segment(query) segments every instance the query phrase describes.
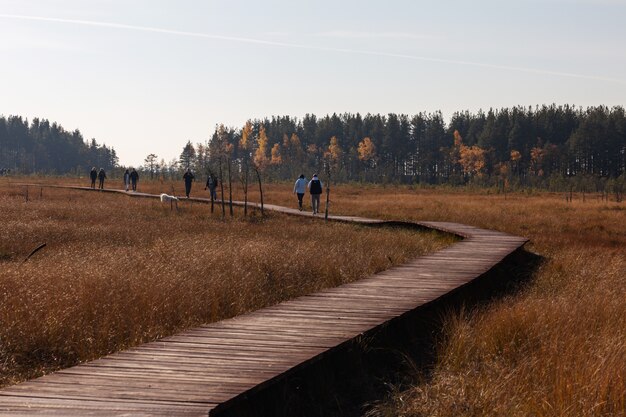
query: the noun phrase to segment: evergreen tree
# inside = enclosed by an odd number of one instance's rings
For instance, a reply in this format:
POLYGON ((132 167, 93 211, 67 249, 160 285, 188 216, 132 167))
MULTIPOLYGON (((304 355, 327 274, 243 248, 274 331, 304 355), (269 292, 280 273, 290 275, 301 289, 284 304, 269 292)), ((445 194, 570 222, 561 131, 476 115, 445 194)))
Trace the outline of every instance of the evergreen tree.
POLYGON ((31 173, 35 172, 64 174, 89 171, 91 167, 96 166, 111 170, 118 165, 118 159, 114 149, 101 146, 93 139, 87 143, 78 129, 68 133, 60 124, 52 123, 45 119, 34 118, 31 123, 18 116, 0 117, 0 169, 9 169, 17 173, 31 173))
POLYGON ((179 159, 181 167, 185 170, 193 167, 195 161, 196 155, 196 151, 191 141, 188 141, 184 147, 179 159))
POLYGON ((144 160, 144 166, 146 170, 150 173, 150 178, 153 179, 154 177, 155 172, 158 166, 157 162, 158 158, 156 154, 150 153, 144 160))

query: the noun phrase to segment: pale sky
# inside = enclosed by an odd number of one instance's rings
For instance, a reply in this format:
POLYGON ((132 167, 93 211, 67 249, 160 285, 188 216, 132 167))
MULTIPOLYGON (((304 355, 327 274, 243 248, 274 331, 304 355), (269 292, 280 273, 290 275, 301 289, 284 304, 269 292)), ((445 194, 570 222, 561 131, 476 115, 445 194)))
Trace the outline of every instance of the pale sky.
POLYGON ((206 142, 217 123, 240 127, 247 120, 285 114, 300 118, 309 112, 320 116, 334 113, 414 113, 441 110, 447 119, 456 111, 555 103, 581 105, 626 105, 626 0, 429 0, 318 0, 312 1, 283 0, 0 0, 0 114, 50 119, 70 131, 79 128, 84 137, 115 147, 122 164, 139 166, 150 152, 168 161, 179 156, 186 141, 206 142))

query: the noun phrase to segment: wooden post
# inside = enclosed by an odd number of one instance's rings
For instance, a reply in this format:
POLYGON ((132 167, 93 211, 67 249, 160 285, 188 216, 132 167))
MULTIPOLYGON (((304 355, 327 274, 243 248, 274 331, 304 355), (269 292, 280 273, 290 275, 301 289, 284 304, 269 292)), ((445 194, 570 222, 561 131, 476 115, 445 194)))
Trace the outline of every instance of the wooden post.
POLYGON ((264 204, 263 195, 262 182, 259 170, 256 168, 255 167, 255 171, 257 178, 259 187, 260 197, 260 201, 261 215, 264 216, 264 204))
MULTIPOLYGON (((326 194, 325 215, 325 221, 328 221, 329 204, 330 200, 329 196, 330 194, 330 187, 332 170, 331 167, 330 162, 327 162, 325 169, 325 172, 327 176, 326 189, 326 194)), ((318 206, 318 210, 319 212, 319 208, 318 206)))
POLYGON ((213 190, 211 187, 215 187, 215 177, 213 173, 209 170, 209 174, 207 181, 207 186, 205 187, 205 191, 208 187, 210 195, 210 213, 213 214, 214 212, 214 199, 213 190), (208 179, 212 179, 211 186, 210 188, 208 179))
POLYGON ((232 186, 231 165, 231 155, 229 152, 228 159, 228 163, 227 167, 229 186, 229 211, 230 217, 234 217, 233 205, 232 190, 232 186))
POLYGON ((329 203, 330 185, 330 176, 327 180, 326 193, 326 197, 325 214, 325 218, 326 222, 328 219, 329 207, 329 203))
POLYGON ((28 186, 26 186, 25 189, 25 201, 27 202, 29 201, 28 186))
POLYGON ((224 179, 222 164, 222 158, 220 155, 219 160, 219 173, 220 181, 219 186, 220 184, 221 199, 222 215, 222 219, 226 218, 225 217, 225 207, 224 194, 224 190, 223 177, 224 179))
POLYGON ((244 217, 247 217, 248 213, 248 178, 249 170, 247 162, 246 161, 245 166, 244 191, 244 217))

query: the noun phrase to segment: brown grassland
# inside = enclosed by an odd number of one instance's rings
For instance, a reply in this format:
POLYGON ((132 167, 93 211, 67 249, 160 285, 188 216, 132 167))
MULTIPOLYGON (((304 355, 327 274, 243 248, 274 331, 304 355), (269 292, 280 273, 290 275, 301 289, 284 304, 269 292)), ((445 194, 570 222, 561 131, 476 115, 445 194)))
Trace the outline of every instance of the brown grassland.
MULTIPOLYGON (((170 211, 170 205, 151 199, 128 198, 124 195, 10 185, 21 179, 0 179, 0 386, 13 383, 201 324, 237 315, 304 294, 358 279, 427 252, 433 252, 452 242, 451 238, 434 233, 330 223, 269 213, 263 219, 257 211, 244 219, 240 209, 222 221, 218 209, 212 216, 207 205, 181 201, 179 211, 170 211), (47 246, 23 262, 33 249, 45 241, 47 246)), ((142 182, 143 191, 172 192, 169 184, 142 182)), ((42 179, 49 183, 81 184, 75 179, 42 179)))
MULTIPOLYGON (((388 399, 369 410, 369 416, 626 416, 626 203, 603 202, 596 196, 575 196, 573 203, 566 203, 562 195, 546 193, 494 194, 486 190, 467 192, 463 190, 425 190, 412 187, 336 186, 330 203, 334 211, 372 217, 412 220, 452 221, 505 232, 530 238, 527 249, 543 257, 543 262, 528 285, 515 295, 506 297, 480 309, 449 317, 438 349, 437 362, 426 374, 415 375, 412 388, 397 388, 388 399)), ((268 191, 268 200, 287 205, 293 198, 285 188, 268 191)))
MULTIPOLYGON (((421 189, 417 187, 340 185, 332 188, 331 209, 332 213, 407 220, 454 221, 531 238, 527 248, 544 258, 532 281, 518 292, 476 310, 449 317, 439 346, 437 363, 427 374, 416 374, 411 388, 399 387, 389 397, 369 410, 370 416, 626 416, 626 204, 600 201, 593 196, 566 203, 562 195, 536 192, 499 195, 483 191, 421 189)), ((292 280, 304 273, 308 291, 316 288, 310 281, 323 271, 310 272, 284 243, 275 244, 276 222, 291 225, 295 220, 271 216, 265 223, 239 220, 223 223, 206 221, 206 205, 199 213, 189 209, 180 217, 151 202, 122 202, 116 197, 98 197, 89 216, 81 214, 79 201, 93 197, 79 197, 76 193, 44 191, 46 198, 27 207, 41 205, 41 211, 25 210, 21 192, 3 192, 0 202, 2 240, 29 242, 11 250, 2 242, 0 250, 24 254, 39 240, 65 239, 68 244, 18 267, 17 258, 10 254, 1 266, 12 273, 2 280, 2 333, 0 339, 12 341, 1 360, 27 355, 54 356, 83 353, 88 341, 104 339, 100 353, 143 340, 147 330, 153 337, 188 325, 193 315, 217 318, 263 305, 256 297, 260 289, 290 297, 292 280), (144 319, 146 310, 154 316, 150 325, 138 330, 130 324, 144 319), (188 280, 184 270, 211 277, 210 286, 201 280, 188 280), (250 282, 243 278, 249 268, 262 271, 260 280, 250 282), (247 238, 250 248, 242 251, 241 240, 230 236, 236 231, 247 238), (217 251, 221 258, 209 267, 198 259, 211 257, 217 251), (140 220, 138 234, 128 234, 133 216, 140 220), (201 295, 199 304, 178 294, 182 291, 201 295), (99 237, 104 238, 106 258, 98 257, 99 237), (113 331, 124 333, 123 343, 111 343, 113 331), (272 247, 261 252, 279 254, 270 260, 252 249, 272 247), (58 271, 50 272, 46 256, 55 258, 58 271), (4 324, 7 317, 24 316, 18 324, 4 324), (84 220, 80 228, 69 225, 75 215, 84 220), (226 271, 215 278, 214 265, 222 265, 226 271), (235 257, 249 267, 237 267, 229 261, 235 257), (208 229, 220 230, 212 239, 208 229), (120 275, 111 274, 110 270, 125 271, 120 275), (71 254, 80 245, 79 257, 71 254), (101 322, 93 319, 101 315, 107 318, 101 322), (251 227, 259 231, 249 238, 251 227), (49 346, 63 346, 58 352, 49 346), (106 219, 98 219, 98 209, 106 219), (226 308, 227 314, 214 313, 226 308)), ((394 230, 398 237, 386 242, 378 230, 369 242, 370 248, 394 248, 378 255, 374 271, 388 266, 388 253, 399 254, 404 241, 413 239, 415 235, 394 230)), ((265 191, 266 203, 295 206, 290 184, 268 184, 265 191)), ((347 234, 349 227, 334 225, 327 227, 315 227, 319 241, 304 243, 305 253, 332 243, 335 229, 347 234)), ((365 236, 338 258, 332 257, 335 266, 361 256, 365 236)), ((142 191, 172 190, 170 183, 139 184, 142 191)), ((343 282, 344 269, 328 271, 327 285, 343 282)), ((290 239, 295 227, 289 226, 292 232, 281 234, 281 242, 290 239)), ((307 240, 310 232, 303 232, 296 240, 307 240)), ((183 184, 174 185, 179 195, 183 184)), ((259 201, 254 191, 249 199, 259 201)))

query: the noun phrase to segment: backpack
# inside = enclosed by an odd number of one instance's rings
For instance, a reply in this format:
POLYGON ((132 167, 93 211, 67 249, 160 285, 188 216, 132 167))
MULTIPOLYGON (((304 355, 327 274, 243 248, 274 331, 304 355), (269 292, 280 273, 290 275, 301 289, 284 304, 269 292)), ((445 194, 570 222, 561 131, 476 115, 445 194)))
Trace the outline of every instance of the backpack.
POLYGON ((312 194, 321 194, 322 192, 321 182, 318 180, 313 180, 311 181, 310 192, 312 194))

